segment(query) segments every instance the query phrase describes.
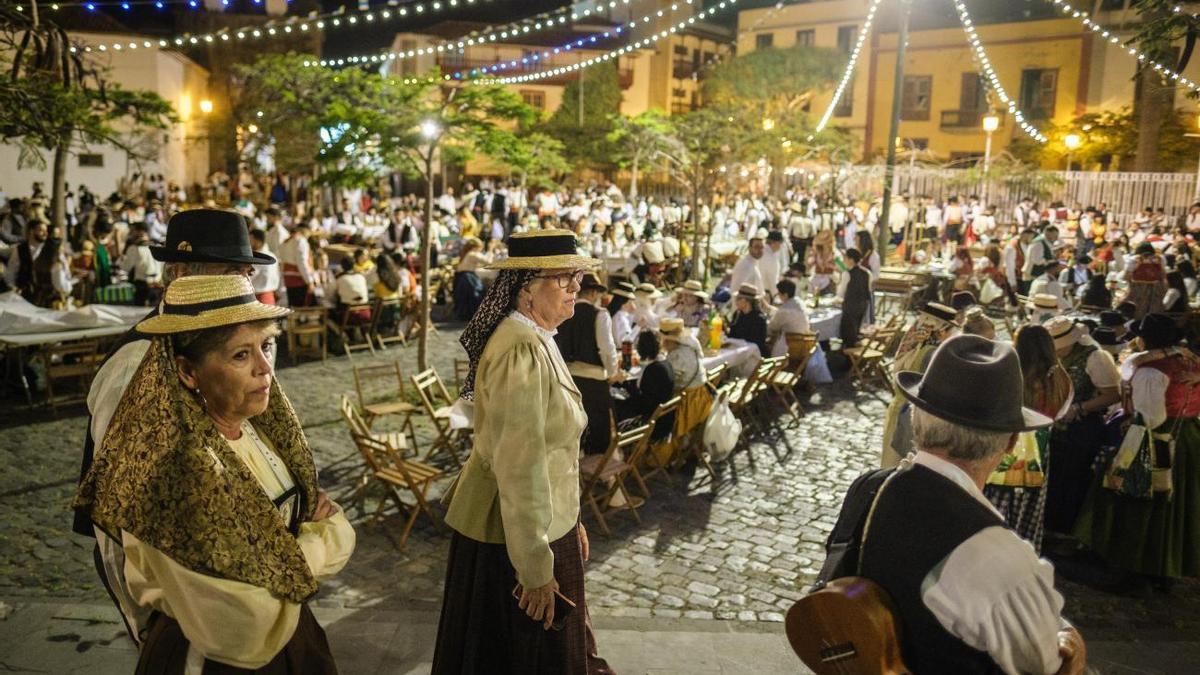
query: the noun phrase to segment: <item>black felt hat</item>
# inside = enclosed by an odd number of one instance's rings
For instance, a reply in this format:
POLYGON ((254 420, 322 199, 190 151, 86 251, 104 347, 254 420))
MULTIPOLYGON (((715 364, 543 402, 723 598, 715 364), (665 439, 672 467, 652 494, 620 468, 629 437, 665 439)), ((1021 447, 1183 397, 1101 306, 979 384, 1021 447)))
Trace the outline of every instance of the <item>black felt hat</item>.
POLYGON ((1023 376, 1017 352, 1009 345, 973 335, 960 335, 947 340, 937 348, 924 374, 911 371, 903 371, 897 374, 897 382, 903 395, 915 406, 941 419, 971 428, 1001 432, 1018 432, 1051 425, 1053 419, 1023 406, 1023 376))
POLYGON ((247 223, 240 214, 230 211, 211 209, 196 209, 180 212, 171 217, 168 223, 165 246, 149 248, 155 260, 163 262, 248 264, 257 265, 275 263, 275 258, 265 253, 253 251, 250 245, 247 223))

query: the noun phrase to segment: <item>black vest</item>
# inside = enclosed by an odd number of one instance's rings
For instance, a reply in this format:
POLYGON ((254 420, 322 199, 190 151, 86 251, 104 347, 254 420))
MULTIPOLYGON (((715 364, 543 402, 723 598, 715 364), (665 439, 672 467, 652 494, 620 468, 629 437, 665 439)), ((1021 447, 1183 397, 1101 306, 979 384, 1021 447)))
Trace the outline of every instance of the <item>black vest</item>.
MULTIPOLYGON (((85 443, 83 449, 79 482, 81 483, 92 465, 96 443, 92 435, 91 428, 92 416, 88 415, 85 433, 85 443)), ((95 538, 94 528, 89 510, 76 508, 74 512, 72 530, 78 534, 95 538)), ((141 333, 133 327, 123 335, 114 345, 107 354, 105 361, 125 345, 138 340, 149 340, 152 336, 141 333)), ((158 309, 154 308, 145 318, 149 318, 158 315, 158 309)))
POLYGON ((867 308, 870 304, 871 292, 870 284, 871 280, 870 273, 860 266, 856 266, 848 271, 848 282, 843 303, 844 311, 856 312, 867 308))
POLYGON ((20 262, 15 281, 17 289, 24 295, 29 296, 33 294, 35 285, 34 262, 31 245, 26 241, 17 245, 16 249, 16 253, 20 262))
POLYGON ((596 337, 596 318, 599 310, 590 302, 577 302, 573 316, 559 326, 555 339, 565 362, 580 362, 599 366, 603 366, 596 337))
POLYGON ((970 647, 944 629, 922 600, 921 586, 928 573, 962 543, 984 528, 1004 524, 1003 520, 948 479, 925 467, 919 465, 896 475, 884 488, 875 508, 862 550, 862 575, 880 584, 895 602, 902 629, 902 655, 915 673, 999 673, 998 667, 988 654, 970 647))

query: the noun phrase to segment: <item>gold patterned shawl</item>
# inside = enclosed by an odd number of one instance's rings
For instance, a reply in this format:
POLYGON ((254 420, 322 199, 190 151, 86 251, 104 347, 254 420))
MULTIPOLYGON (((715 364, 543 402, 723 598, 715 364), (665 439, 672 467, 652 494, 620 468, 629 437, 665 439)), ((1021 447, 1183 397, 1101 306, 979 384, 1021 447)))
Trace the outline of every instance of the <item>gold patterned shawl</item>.
MULTIPOLYGON (((258 481, 229 445, 201 406, 179 381, 169 336, 156 337, 123 395, 91 468, 81 483, 74 505, 90 510, 92 521, 111 534, 127 531, 192 571, 265 588, 277 597, 301 603, 317 591, 317 583, 296 540, 258 481)), ((256 430, 270 441, 299 487, 301 520, 312 517, 316 503, 316 469, 297 416, 276 381, 272 383, 268 410, 251 420, 256 430)))

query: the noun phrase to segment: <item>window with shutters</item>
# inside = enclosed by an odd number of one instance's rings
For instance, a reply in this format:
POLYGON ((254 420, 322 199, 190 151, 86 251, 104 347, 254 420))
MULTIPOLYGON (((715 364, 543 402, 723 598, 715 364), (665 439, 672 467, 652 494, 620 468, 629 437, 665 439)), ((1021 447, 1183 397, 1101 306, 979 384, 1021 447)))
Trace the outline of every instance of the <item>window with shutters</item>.
POLYGON ((841 118, 853 116, 853 105, 854 77, 852 76, 848 82, 846 87, 833 111, 833 116, 841 118))
POLYGON ((524 102, 528 105, 540 111, 545 110, 545 92, 538 90, 521 90, 520 94, 524 102))
POLYGON ((845 54, 850 54, 857 40, 858 32, 858 27, 853 24, 848 26, 842 26, 838 27, 837 40, 837 50, 845 54))
POLYGON ((930 119, 930 112, 932 77, 924 75, 913 75, 904 77, 901 107, 901 119, 913 121, 924 121, 930 119))
POLYGON ((795 45, 799 47, 810 47, 815 45, 815 29, 808 29, 806 30, 797 30, 795 36, 795 45))
POLYGON ((773 33, 758 33, 755 38, 755 45, 757 50, 766 49, 773 47, 773 33))
POLYGON ((1025 117, 1031 120, 1048 120, 1054 117, 1057 89, 1057 81, 1058 69, 1027 69, 1022 71, 1021 88, 1019 105, 1025 117))
POLYGON ((102 154, 94 153, 82 153, 78 155, 78 164, 80 167, 95 168, 102 168, 104 165, 104 157, 102 154))
POLYGON ((974 72, 962 73, 962 84, 959 107, 960 111, 979 112, 987 110, 986 85, 982 75, 974 72))

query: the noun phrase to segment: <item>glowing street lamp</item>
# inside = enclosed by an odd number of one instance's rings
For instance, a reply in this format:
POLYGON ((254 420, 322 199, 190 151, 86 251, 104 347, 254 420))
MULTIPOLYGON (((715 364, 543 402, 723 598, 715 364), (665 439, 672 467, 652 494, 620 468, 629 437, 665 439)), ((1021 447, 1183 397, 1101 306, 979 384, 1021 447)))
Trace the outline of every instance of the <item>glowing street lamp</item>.
POLYGON ((212 101, 208 99, 202 99, 199 103, 199 108, 202 113, 206 115, 212 113, 214 107, 212 101))
POLYGON ((1081 145, 1082 141, 1081 137, 1078 134, 1072 133, 1066 135, 1063 140, 1064 145, 1067 150, 1067 157, 1066 155, 1067 165, 1066 170, 1070 172, 1072 160, 1071 159, 1073 151, 1077 149, 1081 145))
POLYGON ((987 200, 987 185, 986 181, 990 168, 990 158, 992 146, 992 139, 993 133, 999 128, 1000 117, 993 113, 989 113, 982 118, 982 126, 986 135, 984 165, 983 171, 985 179, 983 194, 983 201, 986 208, 987 200))
POLYGON ((773 129, 775 125, 775 121, 770 118, 764 118, 762 121, 762 129, 765 131, 769 131, 773 129))
POLYGON ((441 131, 439 126, 435 120, 426 120, 420 123, 420 132, 423 137, 429 140, 435 139, 441 131))

